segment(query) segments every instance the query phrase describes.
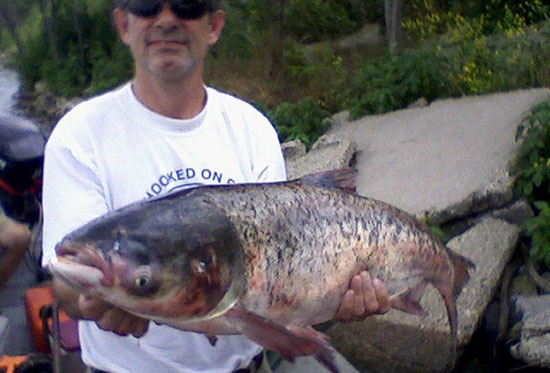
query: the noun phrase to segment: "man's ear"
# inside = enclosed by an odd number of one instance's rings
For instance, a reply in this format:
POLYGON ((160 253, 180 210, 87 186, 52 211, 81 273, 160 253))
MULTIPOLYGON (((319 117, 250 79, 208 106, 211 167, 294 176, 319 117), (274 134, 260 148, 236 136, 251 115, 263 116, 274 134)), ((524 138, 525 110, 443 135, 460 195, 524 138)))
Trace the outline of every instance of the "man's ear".
POLYGON ((226 18, 224 10, 217 10, 210 15, 210 19, 209 21, 211 29, 210 28, 209 45, 211 46, 215 44, 219 39, 225 24, 225 20, 226 18))
POLYGON ((115 8, 113 12, 113 19, 119 35, 120 39, 127 45, 129 44, 128 35, 128 13, 120 8, 115 8))

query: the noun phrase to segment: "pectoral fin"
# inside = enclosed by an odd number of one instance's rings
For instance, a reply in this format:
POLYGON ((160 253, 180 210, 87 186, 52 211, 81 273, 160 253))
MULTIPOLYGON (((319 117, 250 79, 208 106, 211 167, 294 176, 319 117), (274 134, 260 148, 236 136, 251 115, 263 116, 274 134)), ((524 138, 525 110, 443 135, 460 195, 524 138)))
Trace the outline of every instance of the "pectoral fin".
POLYGON ((334 349, 328 342, 328 337, 324 334, 316 331, 312 328, 306 328, 294 327, 287 328, 263 317, 238 307, 235 307, 223 315, 232 323, 239 332, 259 344, 282 355, 286 360, 293 361, 295 357, 308 355, 312 355, 322 364, 333 373, 339 372, 334 360, 334 349))

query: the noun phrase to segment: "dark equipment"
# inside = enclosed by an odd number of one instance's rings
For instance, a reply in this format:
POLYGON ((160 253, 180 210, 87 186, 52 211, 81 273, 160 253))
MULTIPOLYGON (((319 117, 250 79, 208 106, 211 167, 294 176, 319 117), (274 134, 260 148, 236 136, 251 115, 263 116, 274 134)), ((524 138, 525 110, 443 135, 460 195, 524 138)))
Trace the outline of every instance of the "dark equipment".
POLYGON ((41 188, 42 170, 45 142, 45 137, 39 128, 31 121, 12 115, 0 112, 0 159, 2 160, 0 170, 0 204, 6 215, 18 221, 26 223, 32 226, 38 222, 40 213, 39 204, 41 196, 41 188))

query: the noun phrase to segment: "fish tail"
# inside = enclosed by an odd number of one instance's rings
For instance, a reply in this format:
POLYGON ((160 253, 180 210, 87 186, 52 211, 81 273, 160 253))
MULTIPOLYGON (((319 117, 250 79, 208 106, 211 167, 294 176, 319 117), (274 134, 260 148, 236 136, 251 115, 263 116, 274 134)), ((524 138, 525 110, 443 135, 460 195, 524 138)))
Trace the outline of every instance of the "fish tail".
POLYGON ((473 262, 467 258, 453 252, 454 251, 449 250, 450 259, 454 269, 454 273, 452 287, 444 286, 438 288, 443 297, 447 311, 450 326, 451 342, 451 351, 456 352, 458 348, 458 340, 457 336, 458 328, 458 323, 456 301, 463 287, 470 277, 468 270, 475 266, 473 262))
POLYGON ((453 353, 457 351, 458 347, 457 333, 458 327, 458 323, 456 303, 456 298, 451 291, 441 291, 441 288, 440 291, 443 297, 447 312, 450 326, 450 349, 453 353))
POLYGON ((456 299, 460 293, 463 287, 470 277, 468 270, 471 268, 475 268, 475 264, 469 259, 465 257, 455 253, 449 250, 450 258, 454 268, 453 294, 454 298, 456 299))

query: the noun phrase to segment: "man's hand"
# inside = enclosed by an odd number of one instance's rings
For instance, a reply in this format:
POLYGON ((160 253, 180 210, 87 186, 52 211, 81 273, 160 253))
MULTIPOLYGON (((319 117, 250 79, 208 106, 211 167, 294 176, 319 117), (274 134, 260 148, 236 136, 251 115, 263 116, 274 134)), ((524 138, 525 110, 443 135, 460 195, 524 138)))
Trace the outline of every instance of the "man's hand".
POLYGON ((389 295, 383 284, 377 279, 372 280, 368 272, 364 271, 352 278, 349 289, 345 293, 341 304, 333 320, 336 321, 359 321, 370 315, 377 314, 382 314, 388 312, 391 308, 389 295))
POLYGON ((129 313, 102 300, 84 295, 79 295, 78 306, 80 314, 83 319, 95 321, 99 328, 109 331, 121 336, 132 335, 138 338, 143 336, 148 330, 149 321, 129 313))
POLYGON ((72 289, 62 281, 54 277, 53 282, 54 291, 57 299, 59 300, 69 316, 75 319, 82 319, 95 321, 101 329, 123 336, 130 334, 138 338, 144 335, 148 329, 149 321, 129 313, 100 299, 81 294, 72 289))

